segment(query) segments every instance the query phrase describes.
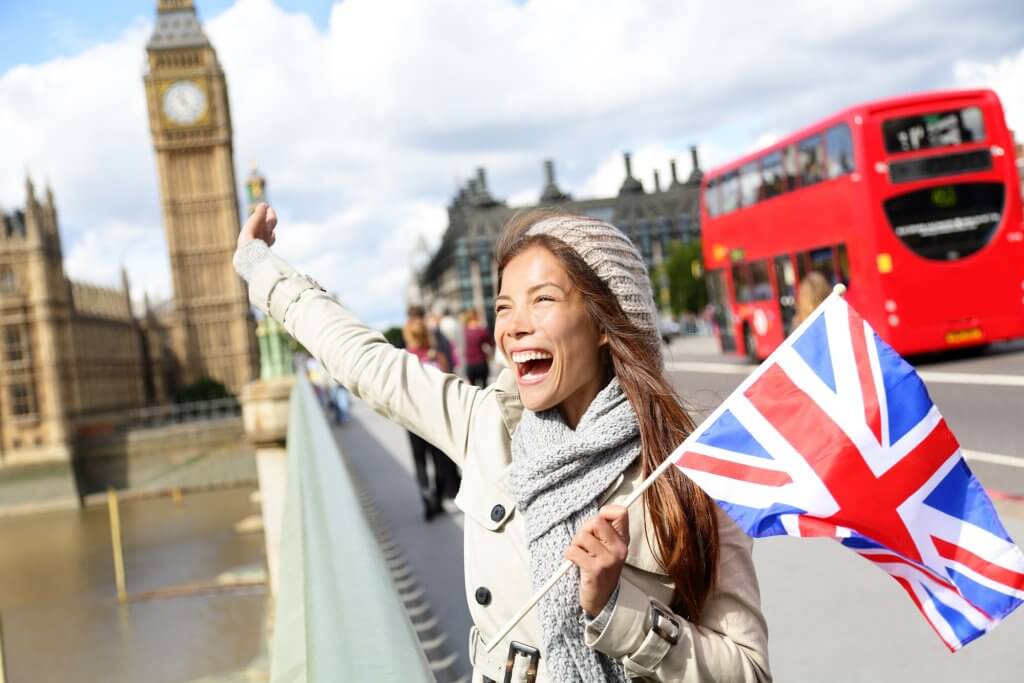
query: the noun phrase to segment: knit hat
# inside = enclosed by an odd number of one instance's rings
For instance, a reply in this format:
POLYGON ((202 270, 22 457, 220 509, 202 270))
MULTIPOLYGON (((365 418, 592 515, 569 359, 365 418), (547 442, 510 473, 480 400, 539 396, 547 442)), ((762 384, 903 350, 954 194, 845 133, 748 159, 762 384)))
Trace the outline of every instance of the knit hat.
POLYGON ((547 235, 560 240, 572 248, 607 286, 616 297, 623 311, 634 326, 648 334, 652 345, 660 355, 661 351, 657 311, 654 303, 648 271, 635 245, 622 231, 612 225, 590 217, 565 215, 543 219, 529 228, 526 235, 547 235))

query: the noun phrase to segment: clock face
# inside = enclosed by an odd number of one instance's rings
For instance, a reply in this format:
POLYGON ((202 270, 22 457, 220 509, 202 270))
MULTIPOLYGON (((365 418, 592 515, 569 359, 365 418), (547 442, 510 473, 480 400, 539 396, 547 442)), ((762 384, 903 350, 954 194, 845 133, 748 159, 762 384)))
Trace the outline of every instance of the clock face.
POLYGON ((207 100, 205 92, 195 82, 188 80, 181 80, 172 84, 165 90, 162 103, 164 114, 173 122, 180 125, 189 125, 197 121, 207 112, 207 100))

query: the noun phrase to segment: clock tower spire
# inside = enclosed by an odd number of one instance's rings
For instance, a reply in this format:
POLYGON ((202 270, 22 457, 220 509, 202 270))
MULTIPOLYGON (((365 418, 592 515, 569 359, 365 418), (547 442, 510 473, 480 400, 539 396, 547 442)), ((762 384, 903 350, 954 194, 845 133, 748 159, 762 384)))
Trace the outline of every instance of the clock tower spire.
POLYGON ((206 377, 219 381, 234 393, 256 376, 257 354, 254 326, 244 284, 233 270, 232 260, 240 225, 232 142, 232 130, 226 79, 214 49, 201 27, 192 0, 158 0, 156 24, 147 46, 147 72, 144 78, 151 132, 155 150, 163 220, 171 264, 174 307, 172 342, 185 384, 206 377))

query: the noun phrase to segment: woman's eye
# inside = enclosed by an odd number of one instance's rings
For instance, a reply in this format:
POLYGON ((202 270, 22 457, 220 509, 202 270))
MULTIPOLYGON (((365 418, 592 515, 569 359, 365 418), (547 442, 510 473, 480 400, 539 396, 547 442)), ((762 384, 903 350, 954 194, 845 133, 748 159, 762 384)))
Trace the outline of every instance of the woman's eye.
POLYGON ((539 296, 534 300, 537 302, 552 302, 554 301, 553 297, 542 295, 543 296, 539 296))

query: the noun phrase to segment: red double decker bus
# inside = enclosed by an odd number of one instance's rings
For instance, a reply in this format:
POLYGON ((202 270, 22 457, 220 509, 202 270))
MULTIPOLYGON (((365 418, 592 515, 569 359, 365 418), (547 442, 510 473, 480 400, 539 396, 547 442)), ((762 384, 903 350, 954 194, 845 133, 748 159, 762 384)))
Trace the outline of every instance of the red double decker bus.
POLYGON ((1024 241, 1020 188, 1011 139, 997 95, 988 89, 919 94, 855 106, 707 174, 702 181, 702 246, 707 280, 721 348, 761 360, 777 347, 793 327, 798 284, 810 271, 819 271, 830 283, 847 283, 849 301, 900 354, 913 354, 1024 336, 1024 241))

